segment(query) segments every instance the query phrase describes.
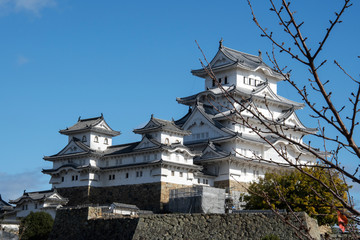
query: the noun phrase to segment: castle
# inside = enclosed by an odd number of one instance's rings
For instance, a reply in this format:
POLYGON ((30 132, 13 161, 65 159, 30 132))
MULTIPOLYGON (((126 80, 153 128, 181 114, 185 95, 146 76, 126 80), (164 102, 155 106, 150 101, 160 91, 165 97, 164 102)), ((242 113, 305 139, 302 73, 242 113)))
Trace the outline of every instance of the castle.
MULTIPOLYGON (((158 212, 165 211, 169 200, 169 190, 200 185, 227 189, 228 193, 235 199, 235 208, 241 193, 245 192, 245 186, 268 172, 279 171, 284 162, 269 143, 278 147, 287 146, 287 153, 290 159, 297 159, 301 155, 300 161, 306 163, 314 163, 316 159, 299 148, 270 133, 266 142, 240 121, 234 108, 242 108, 237 104, 230 104, 227 93, 239 101, 245 101, 250 106, 255 106, 261 114, 289 127, 286 134, 296 141, 302 141, 305 132, 310 133, 317 130, 302 125, 294 110, 302 109, 304 105, 277 95, 277 83, 283 80, 282 76, 263 62, 261 55, 257 56, 237 51, 224 46, 221 41, 217 53, 208 66, 216 75, 217 81, 210 77, 206 69, 193 70, 192 74, 204 79, 204 90, 189 97, 177 98, 178 103, 188 106, 189 112, 179 120, 162 120, 152 116, 145 126, 133 131, 141 136, 141 141, 119 145, 112 145, 112 139, 121 133, 112 129, 103 116, 86 119, 80 119, 71 127, 59 131, 68 137, 68 143, 59 153, 43 158, 47 161, 51 161, 54 166, 50 169, 44 169, 43 173, 51 176, 50 183, 61 195, 69 200, 68 205, 121 202, 134 204, 141 208, 158 212), (295 127, 304 131, 294 131, 295 127), (264 160, 270 158, 272 162, 264 160)), ((242 111, 255 125, 260 124, 246 111, 242 111)))

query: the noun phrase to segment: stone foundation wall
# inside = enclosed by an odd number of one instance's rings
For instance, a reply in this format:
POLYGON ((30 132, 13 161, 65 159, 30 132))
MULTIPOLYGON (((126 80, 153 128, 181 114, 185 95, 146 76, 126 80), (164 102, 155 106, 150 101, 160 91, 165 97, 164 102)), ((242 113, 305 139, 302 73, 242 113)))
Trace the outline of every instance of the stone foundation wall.
MULTIPOLYGON (((78 209, 59 209, 54 224, 52 232, 49 239, 53 240, 62 239, 94 240, 123 239, 133 239, 137 240, 150 239, 157 239, 161 240, 170 239, 215 239, 219 240, 226 239, 259 239, 270 234, 277 235, 280 239, 291 240, 299 239, 294 229, 280 220, 273 214, 248 213, 244 214, 160 214, 141 216, 138 218, 125 218, 103 219, 89 220, 86 214, 93 211, 78 209)), ((313 239, 321 239, 316 224, 309 225, 309 219, 305 213, 298 213, 298 216, 307 227, 311 226, 313 239)), ((292 223, 298 225, 294 220, 292 223)), ((288 219, 292 219, 291 215, 288 219)))
POLYGON ((170 190, 173 189, 186 187, 188 186, 176 184, 159 182, 158 183, 154 183, 130 185, 125 185, 110 187, 90 187, 92 188, 84 187, 60 188, 57 189, 60 195, 69 199, 67 206, 74 206, 88 204, 110 204, 114 202, 117 202, 136 205, 143 210, 150 210, 154 212, 168 212, 168 207, 170 190))
POLYGON ((214 182, 214 187, 218 188, 229 189, 231 194, 231 191, 234 191, 247 192, 246 188, 250 185, 250 183, 240 182, 239 182, 232 180, 226 180, 222 181, 218 181, 214 182))

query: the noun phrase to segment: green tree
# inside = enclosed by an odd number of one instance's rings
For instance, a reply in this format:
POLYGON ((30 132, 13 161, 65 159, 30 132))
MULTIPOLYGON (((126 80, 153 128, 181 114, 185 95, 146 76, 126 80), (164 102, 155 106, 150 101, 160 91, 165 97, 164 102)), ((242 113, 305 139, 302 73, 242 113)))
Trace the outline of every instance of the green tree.
MULTIPOLYGON (((245 209, 290 209, 297 212, 303 211, 318 220, 319 225, 328 224, 334 225, 337 221, 336 210, 333 206, 341 207, 340 203, 328 189, 324 188, 320 182, 299 171, 292 171, 284 173, 267 173, 264 178, 260 178, 259 182, 253 182, 249 188, 249 194, 243 198, 246 202, 245 209)), ((332 190, 343 196, 346 200, 348 187, 339 177, 337 172, 317 167, 318 168, 307 168, 303 171, 317 177, 322 182, 331 187, 332 190)))
POLYGON ((44 240, 48 239, 50 232, 51 232, 54 221, 51 216, 51 215, 45 212, 31 212, 28 216, 23 219, 22 219, 20 227, 20 239, 23 240, 44 240))

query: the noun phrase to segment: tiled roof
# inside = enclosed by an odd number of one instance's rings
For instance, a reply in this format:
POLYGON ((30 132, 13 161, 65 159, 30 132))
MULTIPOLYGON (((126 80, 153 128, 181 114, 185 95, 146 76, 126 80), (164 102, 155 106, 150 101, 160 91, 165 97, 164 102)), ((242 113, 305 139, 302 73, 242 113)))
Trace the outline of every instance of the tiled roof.
POLYGON ((228 87, 224 86, 224 90, 222 90, 218 88, 213 88, 187 97, 177 98, 177 102, 183 104, 191 106, 195 104, 199 100, 201 96, 212 95, 219 96, 227 94, 223 91, 225 90, 228 93, 233 93, 237 94, 241 96, 244 96, 250 99, 252 98, 263 99, 263 97, 261 96, 255 95, 265 89, 268 89, 275 97, 275 99, 267 98, 267 101, 274 102, 276 102, 280 104, 288 105, 289 107, 293 106, 297 109, 305 107, 303 103, 299 103, 286 98, 279 95, 275 94, 267 84, 262 84, 264 85, 260 85, 253 90, 247 89, 241 89, 237 88, 233 85, 228 87))
POLYGON ((113 136, 117 136, 121 133, 117 131, 115 131, 109 127, 107 123, 105 122, 108 128, 110 129, 99 128, 101 127, 96 127, 101 121, 105 121, 103 115, 94 118, 82 119, 79 118, 77 123, 70 127, 59 131, 61 134, 68 135, 74 133, 82 132, 91 130, 94 131, 106 134, 113 136))
POLYGON ((5 206, 11 206, 11 205, 2 199, 1 194, 0 195, 0 209, 1 209, 5 206))
MULTIPOLYGON (((215 63, 214 60, 216 57, 210 62, 211 69, 214 71, 230 67, 240 67, 248 70, 255 71, 260 68, 261 69, 266 69, 270 75, 275 77, 279 79, 283 79, 283 76, 263 62, 262 57, 253 55, 235 50, 221 45, 216 55, 221 54, 225 55, 229 61, 225 64, 213 67, 215 63)), ((203 76, 208 74, 203 68, 202 69, 192 70, 192 74, 203 77, 203 76)))
POLYGON ((22 196, 14 200, 10 200, 10 203, 16 204, 25 199, 29 199, 35 201, 45 199, 56 193, 62 198, 57 201, 67 202, 67 198, 63 198, 58 194, 56 189, 52 189, 50 190, 35 192, 24 192, 22 196))
POLYGON ((49 160, 55 158, 61 157, 65 157, 69 156, 70 157, 78 155, 82 155, 92 153, 98 153, 94 150, 90 149, 91 148, 78 139, 74 137, 69 142, 61 151, 56 154, 50 156, 46 156, 42 159, 47 160, 49 160), (62 154, 62 153, 71 143, 75 143, 76 146, 83 150, 82 152, 77 152, 66 154, 62 154))
POLYGON ((128 209, 141 210, 135 205, 120 203, 113 202, 112 205, 113 205, 118 208, 128 209))
POLYGON ((170 145, 162 144, 155 140, 150 138, 147 138, 155 145, 152 147, 135 149, 141 142, 142 141, 126 144, 120 145, 116 145, 109 147, 108 148, 105 152, 105 157, 108 156, 125 154, 134 153, 145 152, 153 150, 169 150, 178 148, 182 148, 187 150, 187 151, 191 152, 191 150, 186 146, 179 143, 172 144, 170 145))
POLYGON ((180 127, 176 125, 174 121, 162 120, 163 119, 154 118, 152 114, 150 121, 142 128, 136 129, 135 128, 134 133, 141 134, 148 133, 156 131, 168 131, 182 134, 183 135, 188 135, 191 133, 189 132, 184 130, 180 127))

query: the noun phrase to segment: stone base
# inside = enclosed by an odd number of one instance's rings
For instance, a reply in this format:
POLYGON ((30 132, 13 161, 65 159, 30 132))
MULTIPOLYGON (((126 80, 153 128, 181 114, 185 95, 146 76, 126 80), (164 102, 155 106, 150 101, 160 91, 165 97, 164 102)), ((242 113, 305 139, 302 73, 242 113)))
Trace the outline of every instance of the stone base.
POLYGON ((87 204, 110 204, 114 202, 133 204, 144 210, 150 210, 157 213, 160 212, 168 212, 168 207, 170 190, 173 189, 188 187, 183 185, 161 182, 156 183, 139 184, 129 185, 125 185, 109 187, 83 187, 61 188, 57 189, 60 195, 69 199, 68 206, 75 206, 87 204))
POLYGON ((214 187, 219 188, 227 189, 226 190, 227 193, 231 193, 233 191, 247 192, 247 188, 249 187, 250 183, 240 182, 235 181, 231 180, 226 180, 222 181, 218 181, 214 182, 214 187))

